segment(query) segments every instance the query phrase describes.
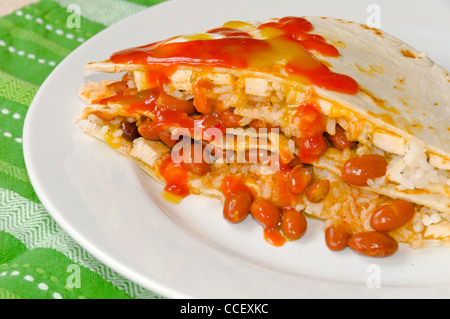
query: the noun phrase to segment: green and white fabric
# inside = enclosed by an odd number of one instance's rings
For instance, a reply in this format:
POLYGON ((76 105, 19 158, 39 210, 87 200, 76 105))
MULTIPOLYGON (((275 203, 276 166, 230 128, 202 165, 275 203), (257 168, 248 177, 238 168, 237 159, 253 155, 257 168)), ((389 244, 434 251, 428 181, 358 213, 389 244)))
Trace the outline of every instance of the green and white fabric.
POLYGON ((0 18, 0 283, 0 298, 5 299, 25 298, 30 299, 46 298, 65 299, 90 298, 133 298, 137 299, 160 298, 158 295, 121 276, 97 260, 72 239, 52 218, 38 199, 29 180, 24 161, 22 147, 22 132, 25 116, 34 96, 45 79, 64 58, 83 42, 108 26, 126 17, 165 0, 41 0, 0 18))

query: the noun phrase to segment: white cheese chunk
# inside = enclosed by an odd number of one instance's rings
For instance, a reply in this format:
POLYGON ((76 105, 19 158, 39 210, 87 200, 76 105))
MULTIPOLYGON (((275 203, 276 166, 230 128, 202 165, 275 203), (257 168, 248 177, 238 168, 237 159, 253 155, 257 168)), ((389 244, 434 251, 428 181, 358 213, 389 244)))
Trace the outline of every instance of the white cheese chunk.
POLYGON ((424 236, 425 237, 431 237, 436 238, 447 237, 450 232, 450 222, 440 222, 442 223, 429 225, 426 229, 424 236))
POLYGON ((260 78, 245 78, 245 93, 251 95, 259 96, 263 97, 267 97, 271 95, 272 89, 269 83, 266 79, 260 78))
POLYGON ((406 142, 402 137, 386 133, 377 132, 373 134, 373 144, 377 147, 387 152, 399 155, 405 155, 405 150, 406 142))
POLYGON ((188 91, 192 90, 192 86, 191 82, 193 74, 193 70, 177 70, 170 76, 172 86, 177 90, 183 90, 188 91))
POLYGON ((450 160, 446 159, 441 156, 434 154, 430 154, 429 156, 429 160, 430 164, 439 169, 448 170, 450 170, 450 160))
POLYGON ((152 144, 156 142, 147 140, 142 137, 133 140, 133 147, 130 152, 129 155, 133 157, 142 161, 147 164, 151 167, 153 166, 160 155, 152 144))
POLYGON ((233 85, 233 83, 234 79, 233 79, 232 75, 224 73, 211 73, 213 74, 208 74, 207 76, 212 83, 216 85, 233 85))
POLYGON ((148 82, 147 78, 146 73, 140 70, 136 70, 132 73, 134 74, 134 78, 136 85, 136 87, 139 91, 147 89, 151 86, 150 85, 148 82))

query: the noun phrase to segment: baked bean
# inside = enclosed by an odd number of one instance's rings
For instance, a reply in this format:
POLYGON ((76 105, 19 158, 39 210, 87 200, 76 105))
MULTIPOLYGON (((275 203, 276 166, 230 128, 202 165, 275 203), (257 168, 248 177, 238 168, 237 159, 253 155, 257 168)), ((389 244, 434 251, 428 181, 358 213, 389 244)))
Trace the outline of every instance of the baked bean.
POLYGON ((223 214, 224 218, 233 223, 237 223, 241 222, 248 216, 250 212, 250 208, 252 201, 250 194, 247 192, 241 192, 241 193, 230 195, 225 197, 224 205, 223 210, 223 214))
POLYGON ((304 167, 300 166, 302 165, 298 165, 295 167, 289 172, 290 188, 291 191, 296 194, 300 194, 304 192, 311 182, 312 178, 312 176, 309 170, 304 167))
POLYGON ((365 155, 350 159, 345 163, 342 172, 342 176, 344 180, 348 183, 352 185, 359 186, 366 186, 368 185, 367 181, 370 179, 374 180, 374 179, 382 177, 386 174, 387 166, 387 162, 382 156, 378 155, 365 155))
POLYGON ((339 251, 344 249, 347 247, 351 234, 347 229, 347 228, 341 225, 334 225, 326 228, 325 233, 325 241, 328 248, 333 251, 339 251))
POLYGON ((177 140, 173 139, 172 138, 172 134, 169 132, 165 130, 158 132, 159 139, 164 142, 164 143, 170 147, 171 147, 177 143, 177 140))
POLYGON ((220 117, 221 122, 223 123, 226 128, 236 128, 241 127, 240 122, 241 121, 243 117, 241 115, 235 114, 233 110, 228 109, 221 114, 220 117))
POLYGON ((302 166, 303 166, 303 164, 298 156, 294 154, 294 155, 293 159, 289 162, 289 166, 290 164, 291 168, 293 168, 299 165, 302 166))
POLYGON ((373 257, 385 257, 393 255, 398 249, 398 244, 396 240, 392 237, 384 232, 372 231, 368 231, 353 235, 348 242, 348 246, 354 251, 362 255, 373 257))
POLYGON ((158 111, 176 111, 182 113, 186 113, 190 115, 194 113, 195 111, 194 105, 192 100, 182 100, 169 95, 164 92, 161 92, 158 97, 157 103, 158 111))
POLYGON ((310 186, 308 188, 306 192, 306 196, 309 201, 313 203, 317 203, 323 200, 328 194, 330 190, 330 182, 327 180, 321 180, 314 183, 310 186))
POLYGON ((210 166, 211 165, 203 161, 199 163, 186 163, 187 165, 188 170, 197 175, 201 176, 205 175, 209 172, 210 166))
POLYGON ((370 221, 370 224, 372 228, 378 231, 387 232, 398 228, 402 226, 408 222, 413 216, 415 211, 415 205, 411 202, 400 199, 393 201, 391 205, 386 205, 382 206, 377 210, 373 214, 370 221))
POLYGON ((209 142, 203 139, 201 142, 203 146, 205 154, 205 156, 207 156, 213 161, 214 161, 221 158, 226 162, 230 159, 233 154, 234 156, 234 151, 232 150, 228 150, 220 148, 209 142))
POLYGON ((279 129, 279 126, 275 127, 261 120, 255 119, 250 122, 248 126, 255 129, 258 133, 261 129, 264 129, 263 132, 269 132, 273 129, 279 129))
POLYGON ((264 228, 264 239, 270 244, 274 246, 279 247, 283 246, 286 241, 286 237, 281 233, 280 229, 276 227, 272 228, 266 228, 268 227, 264 228))
POLYGON ((203 115, 195 121, 194 126, 194 130, 197 129, 202 130, 203 134, 202 138, 207 141, 211 141, 223 136, 221 131, 220 130, 220 134, 217 129, 223 126, 220 120, 217 115, 213 113, 214 114, 207 114, 203 115))
POLYGON ((120 124, 120 128, 122 129, 124 138, 130 141, 132 141, 140 136, 136 125, 135 122, 129 122, 125 119, 126 120, 122 120, 120 124))
POLYGON ((353 141, 349 141, 347 137, 346 138, 345 130, 338 124, 336 124, 335 133, 334 135, 327 134, 327 137, 331 144, 336 148, 340 150, 349 149, 351 149, 356 146, 357 142, 353 141))
POLYGON ((299 125, 300 133, 301 137, 321 136, 325 130, 325 122, 320 108, 313 103, 306 102, 299 105, 296 113, 295 117, 299 119, 299 125))
POLYGON ((151 119, 148 118, 145 120, 139 125, 138 130, 139 134, 145 138, 151 140, 159 140, 159 130, 155 129, 153 122, 151 119))
POLYGON ((257 130, 259 130, 261 128, 266 128, 266 123, 264 121, 255 119, 250 122, 248 126, 257 130))
POLYGON ((175 198, 171 197, 169 201, 176 201, 189 195, 190 193, 190 189, 188 181, 187 171, 182 162, 174 162, 172 156, 168 155, 163 158, 161 164, 158 169, 161 176, 165 181, 167 185, 163 188, 166 192, 176 196, 175 198))
POLYGON ((270 228, 276 227, 279 223, 281 219, 281 212, 279 208, 275 204, 268 200, 261 199, 257 199, 252 202, 250 210, 252 217, 258 222, 265 227, 270 228))
POLYGON ((214 88, 214 84, 207 79, 199 79, 192 87, 192 92, 194 95, 194 105, 196 110, 200 113, 206 114, 210 114, 214 109, 213 99, 209 98, 208 92, 212 92, 214 88))
POLYGON ((293 209, 283 209, 282 212, 281 220, 280 224, 280 228, 283 234, 290 240, 295 240, 301 238, 305 234, 307 227, 307 221, 305 217, 302 213, 297 211, 293 209))
POLYGON ((221 191, 225 197, 238 194, 242 192, 246 192, 250 194, 253 199, 253 195, 250 189, 245 183, 241 177, 231 175, 224 178, 221 183, 221 191))
POLYGON ((312 164, 321 158, 319 157, 324 154, 328 150, 328 145, 326 140, 322 133, 318 135, 315 135, 310 137, 302 138, 293 138, 294 142, 299 149, 298 157, 299 157, 302 163, 308 164, 312 164))
POLYGON ((205 159, 203 148, 202 144, 196 142, 192 142, 189 144, 185 143, 187 142, 182 140, 178 143, 183 143, 178 150, 178 154, 181 158, 182 161, 187 169, 191 172, 197 175, 202 176, 208 173, 210 168, 210 162, 205 159))

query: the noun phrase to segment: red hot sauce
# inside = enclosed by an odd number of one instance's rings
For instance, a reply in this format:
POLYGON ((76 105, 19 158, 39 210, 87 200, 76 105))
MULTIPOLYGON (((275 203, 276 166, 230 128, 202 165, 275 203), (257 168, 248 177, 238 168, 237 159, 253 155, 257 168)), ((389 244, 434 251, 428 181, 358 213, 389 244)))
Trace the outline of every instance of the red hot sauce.
POLYGON ((168 41, 154 43, 144 46, 128 49, 114 53, 109 60, 115 63, 122 63, 146 65, 157 71, 159 77, 163 74, 170 75, 175 66, 185 65, 207 67, 220 67, 238 69, 272 70, 275 65, 283 64, 284 71, 290 75, 296 75, 307 79, 314 85, 321 88, 346 94, 357 94, 359 89, 357 82, 349 76, 333 72, 325 65, 314 57, 313 53, 324 56, 333 57, 339 57, 339 51, 333 46, 327 43, 322 36, 310 33, 313 29, 312 25, 307 19, 298 17, 286 17, 277 21, 262 24, 258 27, 263 38, 255 38, 238 28, 225 27, 209 30, 208 34, 217 34, 218 38, 197 39, 186 41, 178 41, 176 37, 168 41))

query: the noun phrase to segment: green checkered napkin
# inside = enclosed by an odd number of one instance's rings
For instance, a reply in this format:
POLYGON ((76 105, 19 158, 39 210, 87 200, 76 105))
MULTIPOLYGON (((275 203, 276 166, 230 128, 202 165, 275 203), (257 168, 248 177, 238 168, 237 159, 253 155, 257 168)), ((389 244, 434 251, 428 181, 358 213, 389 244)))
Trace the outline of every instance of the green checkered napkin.
POLYGON ((48 298, 66 299, 89 298, 134 298, 139 299, 160 297, 155 294, 124 278, 98 261, 74 241, 50 216, 35 194, 25 167, 22 148, 22 130, 27 110, 39 87, 55 67, 60 62, 74 49, 89 38, 113 23, 163 0, 42 0, 0 18, 0 235, 0 298, 5 299, 25 298, 29 299, 48 298))

